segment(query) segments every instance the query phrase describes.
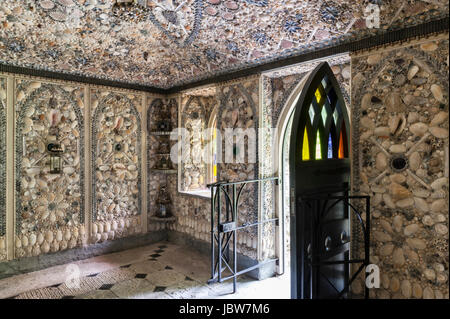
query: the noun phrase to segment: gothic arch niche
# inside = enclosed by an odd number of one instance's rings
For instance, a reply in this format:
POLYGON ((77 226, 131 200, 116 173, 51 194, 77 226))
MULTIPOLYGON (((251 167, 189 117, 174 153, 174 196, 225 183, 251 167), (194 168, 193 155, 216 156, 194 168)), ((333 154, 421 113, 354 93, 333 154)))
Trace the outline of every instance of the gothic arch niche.
POLYGON ((93 120, 92 170, 93 180, 92 215, 92 233, 94 242, 110 240, 140 232, 141 196, 141 121, 139 113, 135 106, 138 102, 134 100, 139 97, 117 93, 102 93, 98 95, 93 93, 94 105, 98 105, 94 111, 93 120))
POLYGON ((6 193, 6 79, 0 77, 0 261, 6 259, 6 193))
POLYGON ((186 141, 190 147, 190 152, 186 152, 183 155, 181 171, 181 191, 189 191, 202 190, 206 189, 207 166, 203 158, 203 149, 206 143, 203 134, 208 125, 204 99, 197 96, 190 96, 182 111, 181 119, 182 127, 186 129, 190 139, 186 141))
MULTIPOLYGON (((308 261, 310 236, 321 238, 329 233, 331 237, 345 230, 348 235, 350 225, 348 215, 348 211, 345 205, 336 205, 331 213, 326 216, 318 215, 311 216, 301 203, 300 199, 310 196, 340 196, 348 194, 350 173, 349 148, 349 122, 345 102, 338 83, 327 62, 323 62, 314 69, 309 76, 296 103, 292 121, 289 156, 291 209, 291 297, 296 298, 331 298, 335 293, 333 289, 343 290, 350 269, 344 265, 333 265, 321 266, 320 272, 310 272, 308 261), (311 227, 313 219, 318 227, 311 227), (317 281, 317 286, 309 283, 317 281)), ((349 250, 346 244, 345 249, 340 246, 333 249, 331 256, 323 257, 325 261, 349 259, 349 250)))
POLYGON ((16 113, 16 230, 15 257, 36 256, 43 253, 60 251, 81 245, 84 232, 84 132, 82 109, 84 107, 82 98, 83 90, 67 86, 63 88, 59 85, 17 80, 16 113), (61 156, 62 162, 62 172, 55 174, 50 172, 50 155, 47 151, 48 143, 56 143, 60 145, 63 151, 61 156))

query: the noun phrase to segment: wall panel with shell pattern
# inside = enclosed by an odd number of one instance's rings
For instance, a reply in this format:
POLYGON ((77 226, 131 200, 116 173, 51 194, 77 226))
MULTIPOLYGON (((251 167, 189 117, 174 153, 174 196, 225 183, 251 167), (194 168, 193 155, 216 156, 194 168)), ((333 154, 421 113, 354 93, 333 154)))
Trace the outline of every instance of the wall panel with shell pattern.
POLYGON ((6 95, 7 97, 6 88, 6 78, 0 77, 0 261, 6 259, 6 202, 6 95))
POLYGON ((92 89, 91 93, 92 139, 92 242, 98 242, 126 236, 141 232, 140 217, 141 209, 141 121, 142 95, 121 93, 92 89))
POLYGON ((16 191, 15 258, 34 256, 44 253, 60 251, 81 245, 84 232, 84 135, 83 100, 84 90, 76 85, 65 86, 27 80, 16 80, 15 85, 16 143, 15 156, 16 178, 16 191), (61 159, 63 168, 61 173, 55 174, 50 173, 50 154, 47 149, 48 143, 59 143, 63 151, 61 159))

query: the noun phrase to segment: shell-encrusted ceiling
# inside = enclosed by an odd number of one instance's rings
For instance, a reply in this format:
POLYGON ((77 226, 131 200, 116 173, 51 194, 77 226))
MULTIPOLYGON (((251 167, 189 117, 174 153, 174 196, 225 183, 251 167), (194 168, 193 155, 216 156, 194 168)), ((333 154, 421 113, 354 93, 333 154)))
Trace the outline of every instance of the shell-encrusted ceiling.
POLYGON ((330 39, 354 37, 375 30, 366 25, 367 8, 380 7, 381 29, 387 29, 399 24, 413 25, 431 19, 448 15, 448 0, 366 0, 362 1, 344 0, 142 0, 2 0, 0 4, 0 63, 73 74, 156 87, 165 88, 181 85, 246 67, 300 53, 312 45, 326 44, 330 39), (116 2, 132 2, 132 4, 118 6, 116 2))

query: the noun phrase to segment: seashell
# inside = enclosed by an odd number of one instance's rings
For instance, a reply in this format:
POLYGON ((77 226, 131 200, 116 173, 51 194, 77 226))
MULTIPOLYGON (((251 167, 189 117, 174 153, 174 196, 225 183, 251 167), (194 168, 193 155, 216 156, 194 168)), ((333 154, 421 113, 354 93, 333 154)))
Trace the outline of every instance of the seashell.
POLYGON ((102 223, 98 223, 98 233, 103 233, 104 231, 104 225, 102 223))
POLYGON ((70 240, 68 244, 69 248, 71 249, 77 246, 77 242, 75 238, 74 238, 70 240))
POLYGON ((93 234, 97 234, 98 232, 98 226, 95 222, 93 225, 92 223, 92 232, 93 234))
POLYGON ((43 253, 45 253, 49 252, 50 248, 50 246, 47 241, 44 241, 42 245, 41 244, 41 249, 43 253))
POLYGON ((133 171, 137 170, 137 169, 136 165, 129 165, 128 168, 128 170, 133 171))
POLYGON ((84 225, 80 225, 82 226, 79 226, 79 232, 81 236, 83 236, 87 233, 86 232, 84 225))
POLYGON ((41 0, 39 3, 42 8, 46 10, 50 10, 54 8, 55 7, 55 3, 49 0, 41 0))
POLYGON ((57 125, 60 122, 61 116, 60 112, 57 110, 51 109, 47 116, 48 121, 52 127, 57 125))
POLYGON ((33 176, 40 173, 40 168, 38 167, 32 167, 34 168, 30 168, 26 169, 26 171, 27 175, 32 176, 33 176))
POLYGON ((41 218, 43 220, 47 219, 49 217, 50 213, 49 211, 44 208, 46 207, 41 207, 43 206, 37 208, 39 208, 39 211, 37 209, 38 213, 40 211, 42 210, 43 212, 41 218))
POLYGON ((36 109, 32 106, 28 108, 25 112, 25 116, 28 118, 29 118, 34 114, 35 110, 36 109))
POLYGON ((64 22, 67 20, 67 14, 63 12, 59 11, 51 11, 49 15, 50 15, 50 17, 57 21, 64 22))
POLYGON ((38 124, 34 124, 33 129, 36 131, 41 131, 45 130, 45 127, 42 125, 38 124))
POLYGON ((64 173, 68 175, 70 175, 74 173, 75 171, 74 167, 70 166, 66 167, 64 167, 63 170, 64 173))
POLYGON ((43 188, 47 188, 48 187, 47 183, 43 180, 41 179, 37 179, 36 182, 39 186, 39 187, 43 188))
POLYGON ((407 79, 410 80, 418 73, 419 69, 419 67, 415 65, 413 66, 409 69, 407 76, 407 79))
POLYGON ((78 228, 74 227, 76 228, 73 228, 72 233, 72 238, 77 239, 78 239, 79 235, 79 231, 78 228))
POLYGON ((444 102, 444 98, 442 89, 439 85, 435 84, 434 84, 432 85, 431 85, 430 89, 433 95, 436 100, 442 103, 444 102))
POLYGON ((67 242, 68 241, 70 240, 72 236, 71 237, 71 233, 69 229, 67 229, 64 234, 64 238, 67 242))
POLYGON ((32 254, 33 256, 37 256, 41 254, 40 246, 39 245, 35 245, 37 246, 34 246, 32 250, 32 254))
POLYGON ((112 223, 112 230, 114 231, 118 229, 118 225, 117 221, 114 220, 112 223))
POLYGON ((25 97, 25 93, 23 91, 19 91, 17 94, 17 102, 18 102, 22 101, 25 97))
POLYGON ((57 215, 53 212, 50 213, 50 217, 49 219, 51 223, 55 223, 57 219, 56 216, 57 215))
POLYGON ((67 241, 63 240, 60 242, 60 250, 64 250, 67 249, 68 245, 67 241))
POLYGON ((28 237, 25 235, 22 237, 22 247, 27 247, 29 243, 28 237))
POLYGON ((109 222, 105 222, 104 229, 105 232, 110 232, 111 230, 111 226, 109 222))
POLYGON ((121 229, 125 227, 125 221, 121 218, 119 221, 119 226, 121 229))
POLYGON ((48 242, 52 242, 54 238, 54 235, 52 231, 48 230, 45 234, 45 240, 48 242))
POLYGON ((62 241, 63 237, 62 231, 60 230, 58 230, 56 234, 56 241, 62 241))
POLYGON ((101 236, 101 240, 103 241, 107 241, 108 239, 108 233, 102 233, 101 236))
POLYGON ((56 252, 59 251, 59 242, 55 240, 51 243, 51 250, 52 252, 56 252))
POLYGON ((44 239, 44 237, 42 233, 39 233, 37 236, 37 244, 40 245, 43 243, 44 239))
MULTIPOLYGON (((36 244, 37 240, 37 236, 33 233, 30 234, 29 243, 32 247, 33 246, 36 244)), ((0 248, 1 250, 1 246, 0 248)))

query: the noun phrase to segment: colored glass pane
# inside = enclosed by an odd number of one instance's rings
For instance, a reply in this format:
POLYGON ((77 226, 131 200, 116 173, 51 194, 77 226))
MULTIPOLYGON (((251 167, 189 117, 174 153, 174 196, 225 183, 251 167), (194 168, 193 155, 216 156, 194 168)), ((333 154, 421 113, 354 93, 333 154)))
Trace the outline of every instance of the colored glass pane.
POLYGON ((307 130, 305 126, 305 128, 303 140, 302 158, 302 160, 308 160, 310 159, 309 152, 309 144, 307 130))
POLYGON ((321 114, 323 122, 324 127, 326 122, 327 116, 327 111, 325 106, 323 106, 322 109, 321 114))
POLYGON ((332 137, 330 133, 328 141, 328 150, 327 155, 328 159, 333 158, 332 142, 332 137))
POLYGON ((338 111, 336 106, 334 113, 333 111, 333 117, 335 125, 337 125, 337 121, 339 117, 338 111))
POLYGON ((320 89, 316 89, 315 94, 315 98, 316 96, 317 103, 321 103, 320 102, 322 96, 319 90, 320 89))
POLYGON ((344 153, 344 143, 343 132, 345 128, 345 126, 343 125, 340 133, 339 142, 338 157, 339 159, 343 159, 345 154, 344 153))
POLYGON ((308 112, 310 117, 311 122, 311 126, 313 124, 315 112, 314 113, 314 109, 312 105, 311 104, 308 112))
POLYGON ((322 159, 321 146, 320 132, 318 130, 316 140, 316 148, 315 159, 318 160, 322 159))

